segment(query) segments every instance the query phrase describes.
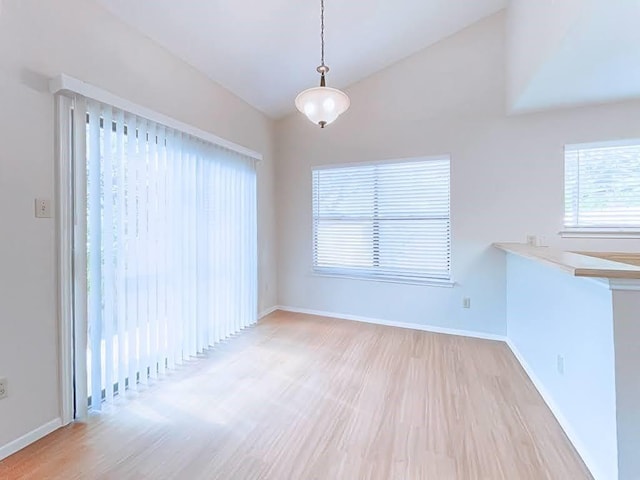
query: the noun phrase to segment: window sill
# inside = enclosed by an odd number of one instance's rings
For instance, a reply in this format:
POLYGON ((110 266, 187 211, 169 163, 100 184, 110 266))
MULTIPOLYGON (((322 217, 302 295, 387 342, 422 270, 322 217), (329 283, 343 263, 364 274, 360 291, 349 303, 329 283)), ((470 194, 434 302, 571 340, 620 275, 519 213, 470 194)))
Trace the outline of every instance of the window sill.
POLYGON ((413 285, 447 288, 453 288, 456 284, 456 282, 452 280, 438 279, 424 279, 414 278, 392 277, 383 277, 349 274, 345 274, 334 272, 317 271, 313 270, 311 276, 319 277, 336 278, 352 280, 360 280, 376 282, 391 283, 413 285))
POLYGON ((619 228, 568 228, 558 233, 563 238, 607 238, 612 239, 616 238, 621 239, 636 239, 640 238, 640 228, 629 228, 625 229, 619 228))

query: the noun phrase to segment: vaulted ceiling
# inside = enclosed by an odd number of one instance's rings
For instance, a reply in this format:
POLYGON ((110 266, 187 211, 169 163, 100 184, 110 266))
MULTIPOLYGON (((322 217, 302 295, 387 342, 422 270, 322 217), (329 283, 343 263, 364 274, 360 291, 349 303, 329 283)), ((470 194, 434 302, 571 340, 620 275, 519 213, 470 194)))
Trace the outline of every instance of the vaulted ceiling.
MULTIPOLYGON (((252 105, 272 117, 280 117, 294 110, 294 98, 299 91, 317 84, 319 79, 315 69, 320 62, 320 0, 221 0, 199 1, 153 0, 96 0, 114 14, 252 105)), ((326 0, 326 63, 332 68, 326 80, 330 86, 343 88, 448 36, 505 7, 508 0, 326 0)))

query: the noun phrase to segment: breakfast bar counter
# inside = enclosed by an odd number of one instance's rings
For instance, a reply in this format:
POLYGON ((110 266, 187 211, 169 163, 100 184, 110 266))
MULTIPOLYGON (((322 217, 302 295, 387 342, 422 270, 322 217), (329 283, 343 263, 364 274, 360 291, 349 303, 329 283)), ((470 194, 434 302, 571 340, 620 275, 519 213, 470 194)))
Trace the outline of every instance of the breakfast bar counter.
POLYGON ((578 252, 557 250, 549 247, 538 247, 517 243, 494 243, 493 246, 506 252, 538 261, 563 270, 577 277, 588 277, 630 279, 640 279, 640 254, 629 253, 591 252, 578 252))

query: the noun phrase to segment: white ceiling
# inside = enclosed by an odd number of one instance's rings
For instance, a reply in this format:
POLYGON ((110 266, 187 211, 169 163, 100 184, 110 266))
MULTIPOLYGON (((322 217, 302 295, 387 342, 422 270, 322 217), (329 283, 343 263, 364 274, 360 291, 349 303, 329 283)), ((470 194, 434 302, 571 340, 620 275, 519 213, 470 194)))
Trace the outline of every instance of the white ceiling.
MULTIPOLYGON (((294 110, 294 99, 299 91, 317 85, 319 78, 314 68, 320 63, 319 17, 320 0, 96 0, 110 11, 266 114, 278 118, 294 110)), ((326 63, 332 68, 326 80, 328 85, 343 88, 395 62, 440 40, 505 7, 508 0, 325 0, 326 63)))
POLYGON ((536 71, 533 77, 514 105, 513 114, 534 110, 542 110, 566 106, 586 105, 640 98, 640 30, 637 23, 640 18, 640 0, 617 2, 609 0, 582 1, 585 5, 573 21, 569 30, 563 37, 561 43, 536 71))

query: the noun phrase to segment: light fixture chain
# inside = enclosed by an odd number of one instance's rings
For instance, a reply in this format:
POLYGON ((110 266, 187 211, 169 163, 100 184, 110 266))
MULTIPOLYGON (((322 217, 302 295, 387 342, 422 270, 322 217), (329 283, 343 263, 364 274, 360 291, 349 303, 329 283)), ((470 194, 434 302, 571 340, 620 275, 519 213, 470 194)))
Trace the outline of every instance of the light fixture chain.
POLYGON ((324 68, 325 64, 325 52, 324 31, 324 0, 321 0, 321 64, 324 68))

